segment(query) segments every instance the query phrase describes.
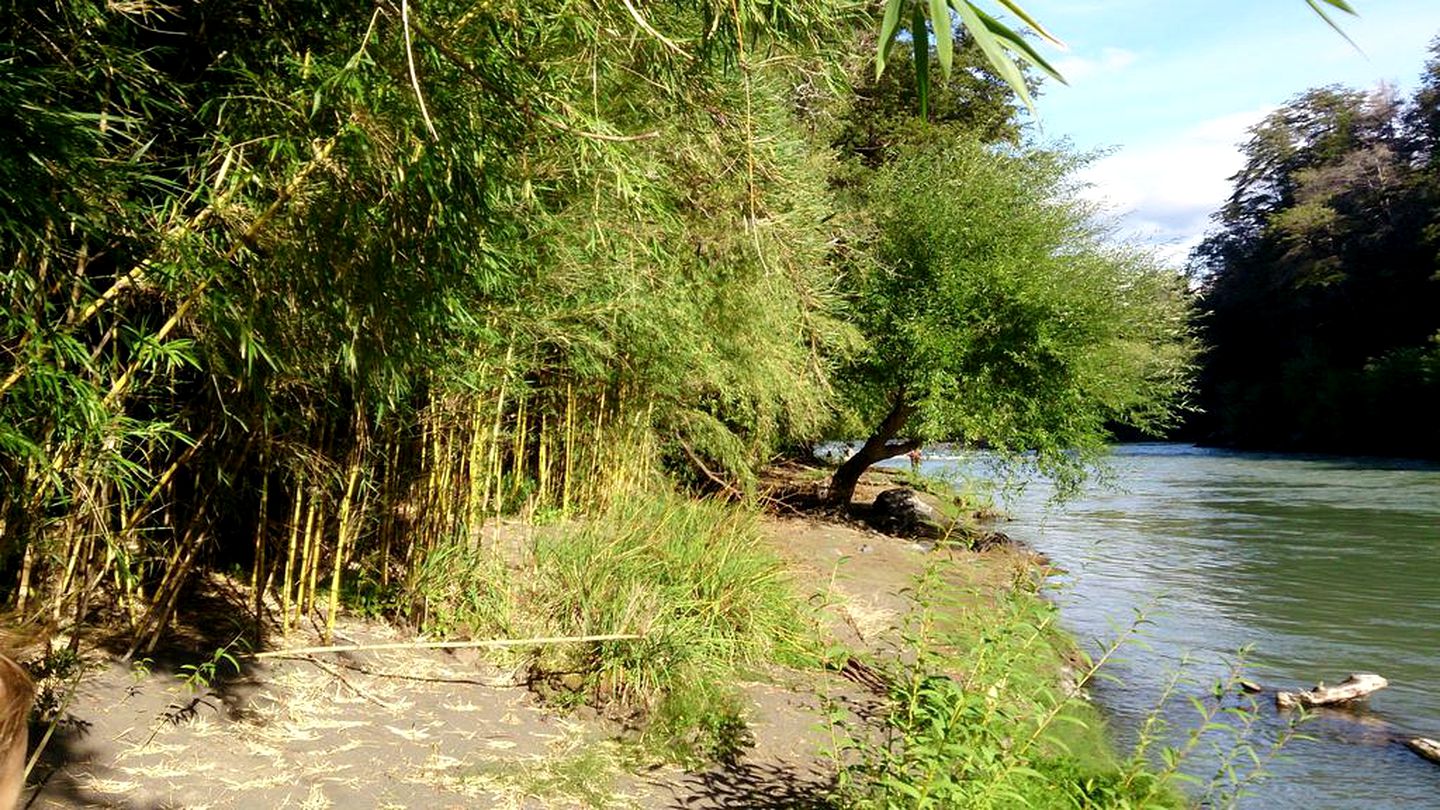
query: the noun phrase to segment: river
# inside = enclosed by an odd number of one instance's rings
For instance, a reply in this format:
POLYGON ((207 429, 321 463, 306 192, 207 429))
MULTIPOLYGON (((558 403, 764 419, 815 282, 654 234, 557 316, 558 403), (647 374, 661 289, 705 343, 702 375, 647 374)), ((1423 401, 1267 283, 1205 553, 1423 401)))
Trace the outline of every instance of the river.
MULTIPOLYGON (((1056 596, 1064 625, 1083 641, 1105 643, 1142 610, 1144 647, 1130 646, 1108 670, 1119 682, 1096 681, 1091 692, 1111 718, 1120 747, 1127 748, 1170 677, 1183 664, 1194 680, 1164 714, 1173 727, 1193 725, 1196 714, 1187 697, 1204 695, 1204 685, 1223 675, 1238 649, 1249 645, 1247 677, 1269 687, 1307 688, 1319 680, 1335 684, 1351 672, 1374 671, 1389 679, 1391 687, 1376 694, 1363 714, 1327 713, 1302 727, 1312 739, 1292 742, 1240 807, 1261 808, 1440 808, 1440 769, 1388 739, 1390 728, 1440 739, 1440 467, 1401 461, 1245 454, 1170 444, 1118 445, 1112 457, 1113 484, 1056 507, 1048 502, 1048 488, 1036 484, 1002 502, 1014 518, 1004 531, 1042 551, 1064 570, 1056 596)), ((1259 746, 1282 726, 1267 697, 1259 714, 1259 746)), ((931 474, 965 468, 965 459, 944 456, 925 460, 931 474)), ((1215 762, 1201 755, 1188 766, 1207 780, 1215 762)))

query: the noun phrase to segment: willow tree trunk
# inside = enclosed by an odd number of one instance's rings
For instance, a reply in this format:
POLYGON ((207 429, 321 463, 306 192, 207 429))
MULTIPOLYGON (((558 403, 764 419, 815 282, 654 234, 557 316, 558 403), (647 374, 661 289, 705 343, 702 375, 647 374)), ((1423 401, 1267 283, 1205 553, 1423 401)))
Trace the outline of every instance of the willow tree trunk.
POLYGON ((891 410, 857 453, 841 464, 832 477, 827 498, 832 506, 848 506, 853 497, 855 488, 861 475, 872 465, 882 460, 907 453, 920 447, 920 441, 912 439, 901 441, 895 441, 915 411, 914 406, 907 404, 903 393, 897 396, 891 410))

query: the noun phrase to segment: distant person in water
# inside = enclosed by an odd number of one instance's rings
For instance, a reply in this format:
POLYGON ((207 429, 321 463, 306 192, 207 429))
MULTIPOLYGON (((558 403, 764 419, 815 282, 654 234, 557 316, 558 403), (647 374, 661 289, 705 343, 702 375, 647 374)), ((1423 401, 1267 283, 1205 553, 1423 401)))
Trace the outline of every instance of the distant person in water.
POLYGON ((913 475, 919 475, 920 471, 920 466, 922 458, 922 453, 918 447, 909 451, 908 456, 910 462, 913 475))

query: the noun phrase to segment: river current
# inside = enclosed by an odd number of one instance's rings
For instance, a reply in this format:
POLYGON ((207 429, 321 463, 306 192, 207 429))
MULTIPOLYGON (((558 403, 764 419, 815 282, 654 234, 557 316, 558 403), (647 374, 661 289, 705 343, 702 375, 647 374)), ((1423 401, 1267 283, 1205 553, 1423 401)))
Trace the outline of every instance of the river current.
MULTIPOLYGON (((1112 639, 1141 613, 1143 646, 1130 645, 1107 670, 1116 680, 1097 680, 1090 690, 1111 719, 1118 746, 1125 751, 1178 667, 1189 678, 1162 714, 1173 729, 1194 726, 1197 715, 1188 698, 1205 696, 1208 684, 1224 676, 1239 649, 1248 646, 1246 678, 1270 688, 1298 689, 1340 681, 1351 672, 1377 672, 1391 681, 1362 712, 1326 712, 1301 727, 1310 739, 1290 742, 1239 806, 1250 808, 1440 808, 1440 767, 1421 759, 1392 739, 1403 734, 1440 738, 1440 467, 1404 461, 1246 454, 1171 444, 1118 445, 1110 462, 1113 482, 1058 506, 1050 502, 1048 487, 1036 482, 1000 501, 1014 518, 1003 530, 1043 551, 1062 570, 1056 595, 1066 629, 1092 647, 1112 639)), ((1262 752, 1284 723, 1267 694, 1261 697, 1254 744, 1262 752)), ((927 473, 974 473, 974 457, 937 455, 923 461, 927 473)), ((1218 761, 1202 752, 1186 768, 1207 781, 1218 761)), ((1176 731, 1169 742, 1183 745, 1183 733, 1176 731)))

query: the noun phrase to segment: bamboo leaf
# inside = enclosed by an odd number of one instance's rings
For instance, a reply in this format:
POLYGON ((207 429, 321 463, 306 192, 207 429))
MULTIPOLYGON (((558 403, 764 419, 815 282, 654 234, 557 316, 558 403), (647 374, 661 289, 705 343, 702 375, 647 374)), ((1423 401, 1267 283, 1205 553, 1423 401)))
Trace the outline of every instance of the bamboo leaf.
POLYGON ((1030 27, 1035 33, 1058 47, 1065 48, 1065 44, 1027 12, 1015 0, 998 0, 998 2, 1017 17, 1026 25, 1030 27))
POLYGON ((996 37, 998 43, 1060 83, 1068 84, 1064 77, 1038 53, 1022 35, 983 11, 976 8, 977 14, 996 37))
POLYGON ((1017 65, 1010 58, 978 11, 969 0, 951 0, 951 5, 955 9, 977 45, 996 72, 1017 94, 1029 110, 1034 111, 1033 101, 1025 85, 1023 74, 1017 65))
POLYGON ((929 0, 929 8, 932 27, 936 42, 936 50, 943 76, 948 77, 951 71, 953 62, 953 34, 950 16, 946 0, 929 0))
POLYGON ((898 31, 900 12, 905 0, 888 0, 881 26, 879 45, 877 51, 876 78, 880 77, 883 72, 886 60, 895 41, 898 31))
POLYGON ((929 77, 929 38, 922 7, 917 3, 912 8, 911 28, 913 43, 913 54, 916 76, 921 118, 928 119, 928 101, 930 84, 929 77))
POLYGON ((1362 49, 1350 38, 1334 19, 1320 4, 1323 3, 1353 16, 1358 16, 1357 12, 1350 5, 1346 0, 1305 0, 1310 8, 1318 15, 1337 33, 1358 51, 1362 49))

